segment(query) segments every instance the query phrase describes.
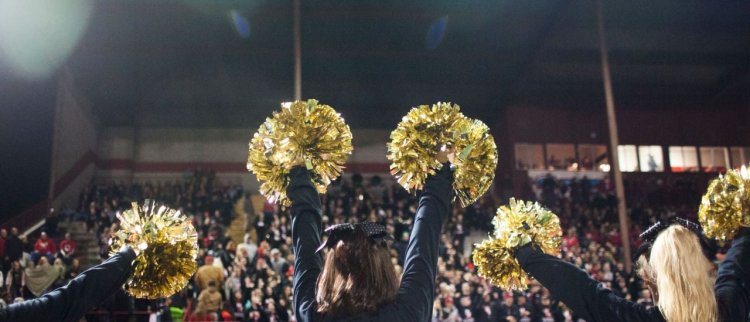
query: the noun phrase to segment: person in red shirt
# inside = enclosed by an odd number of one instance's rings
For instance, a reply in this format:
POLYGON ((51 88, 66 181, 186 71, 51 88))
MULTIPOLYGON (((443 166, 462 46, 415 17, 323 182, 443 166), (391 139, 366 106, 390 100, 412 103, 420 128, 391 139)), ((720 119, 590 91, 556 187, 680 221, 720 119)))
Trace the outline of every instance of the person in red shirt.
POLYGON ((44 256, 48 257, 49 262, 53 262, 57 249, 54 241, 48 238, 46 232, 42 232, 39 239, 38 238, 36 242, 34 248, 34 252, 31 253, 32 260, 35 264, 37 262, 40 256, 44 256))
POLYGON ((71 239, 70 233, 66 233, 64 239, 60 243, 59 248, 58 257, 62 259, 64 263, 68 266, 71 264, 72 260, 75 255, 77 245, 76 241, 71 239))
POLYGON ((570 228, 567 232, 567 236, 563 238, 564 242, 564 247, 566 250, 575 247, 579 246, 578 235, 577 237, 576 229, 574 228, 570 228))

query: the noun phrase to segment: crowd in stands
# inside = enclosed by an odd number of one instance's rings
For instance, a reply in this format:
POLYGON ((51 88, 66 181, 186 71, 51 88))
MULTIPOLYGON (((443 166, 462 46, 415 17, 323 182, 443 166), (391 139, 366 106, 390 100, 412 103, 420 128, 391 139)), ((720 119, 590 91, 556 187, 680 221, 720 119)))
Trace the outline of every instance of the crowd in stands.
POLYGON ((18 229, 14 227, 9 232, 5 229, 0 229, 0 267, 2 271, 0 278, 0 305, 6 305, 13 302, 17 302, 29 298, 37 297, 50 290, 63 285, 76 276, 81 272, 81 265, 76 253, 76 241, 67 233, 57 241, 51 238, 43 230, 40 235, 33 243, 29 241, 28 236, 20 235, 18 229))
MULTIPOLYGON (((114 319, 112 312, 142 313, 139 317, 157 316, 162 321, 293 321, 292 296, 293 255, 291 240, 291 219, 288 212, 275 204, 265 203, 260 211, 254 210, 249 193, 240 186, 220 186, 212 172, 199 171, 176 182, 117 185, 93 184, 80 194, 79 208, 60 219, 82 222, 99 240, 102 258, 108 257, 110 234, 117 229, 117 213, 130 207, 130 202, 151 198, 180 209, 190 216, 199 234, 200 248, 197 273, 183 291, 161 301, 134 300, 123 293, 114 296, 88 317, 89 321, 114 319), (234 216, 246 216, 249 222, 243 240, 233 240, 226 234, 234 216)), ((499 202, 488 195, 463 210, 454 205, 441 242, 436 296, 432 321, 577 321, 577 317, 533 280, 526 292, 512 292, 494 287, 477 276, 470 255, 473 240, 470 235, 485 237, 499 202)), ((560 216, 564 234, 561 256, 586 271, 594 278, 625 298, 650 304, 651 296, 634 275, 625 271, 613 192, 608 182, 591 183, 586 180, 558 181, 550 177, 543 180, 523 198, 539 200, 560 216)), ((387 179, 354 175, 334 182, 323 197, 323 226, 346 222, 374 221, 383 224, 395 238, 392 249, 393 262, 399 274, 417 205, 416 198, 387 179)), ((75 254, 76 244, 66 235, 59 243, 42 234, 33 246, 15 232, 0 231, 6 301, 19 297, 34 297, 76 275, 81 269, 75 254)), ((629 210, 632 218, 631 240, 635 241, 641 228, 659 218, 674 215, 672 208, 653 208, 641 203, 629 210)))

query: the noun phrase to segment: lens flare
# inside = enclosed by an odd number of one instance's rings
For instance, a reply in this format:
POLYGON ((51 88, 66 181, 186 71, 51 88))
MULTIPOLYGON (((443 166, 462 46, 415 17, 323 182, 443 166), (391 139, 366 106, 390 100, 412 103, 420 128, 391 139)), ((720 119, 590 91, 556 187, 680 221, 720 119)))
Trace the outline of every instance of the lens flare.
POLYGON ((43 79, 49 77, 68 57, 78 44, 88 24, 92 12, 93 6, 90 0, 47 1, 43 0, 0 0, 0 60, 19 76, 29 79, 43 79))
POLYGON ((432 24, 428 30, 425 39, 425 48, 430 50, 434 50, 440 45, 444 37, 447 24, 448 20, 448 16, 444 16, 439 19, 432 24))
POLYGON ((238 11, 233 9, 229 13, 230 18, 233 25, 235 29, 240 37, 246 39, 250 37, 251 33, 250 25, 247 19, 238 11))

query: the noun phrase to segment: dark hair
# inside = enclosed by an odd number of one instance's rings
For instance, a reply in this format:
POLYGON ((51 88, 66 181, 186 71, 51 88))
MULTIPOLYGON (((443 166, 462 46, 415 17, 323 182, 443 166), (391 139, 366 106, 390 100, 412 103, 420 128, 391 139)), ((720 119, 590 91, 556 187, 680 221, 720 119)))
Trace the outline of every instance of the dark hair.
POLYGON ((368 238, 365 232, 357 230, 350 239, 342 240, 329 250, 326 259, 323 270, 318 281, 316 298, 318 306, 318 312, 334 317, 344 317, 367 312, 373 312, 383 305, 392 302, 397 298, 399 281, 390 257, 390 252, 386 242, 378 242, 368 238))

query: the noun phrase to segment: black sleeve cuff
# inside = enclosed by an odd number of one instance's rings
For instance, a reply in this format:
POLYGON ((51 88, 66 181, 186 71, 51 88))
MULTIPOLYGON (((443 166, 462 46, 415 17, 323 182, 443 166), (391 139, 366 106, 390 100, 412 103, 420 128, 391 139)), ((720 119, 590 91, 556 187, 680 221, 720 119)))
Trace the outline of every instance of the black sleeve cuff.
POLYGON ((453 171, 449 163, 445 163, 440 170, 436 171, 434 175, 428 177, 425 181, 424 190, 423 192, 437 196, 449 203, 452 197, 453 171))
POLYGON ((302 166, 296 166, 290 170, 290 181, 287 190, 287 196, 292 201, 291 212, 293 217, 303 212, 310 211, 315 212, 319 214, 322 207, 318 193, 312 181, 310 171, 302 166))
POLYGON ((525 245, 518 248, 515 253, 515 256, 519 263, 522 268, 525 268, 526 264, 530 258, 534 256, 534 255, 538 255, 541 251, 536 248, 531 242, 525 245))
POLYGON ((287 190, 287 194, 290 194, 294 189, 299 187, 308 186, 314 188, 309 170, 308 170, 303 166, 295 166, 290 170, 289 175, 290 181, 287 190))
POLYGON ((129 246, 119 251, 119 255, 123 257, 123 261, 128 263, 132 263, 135 259, 137 257, 135 251, 129 246))

